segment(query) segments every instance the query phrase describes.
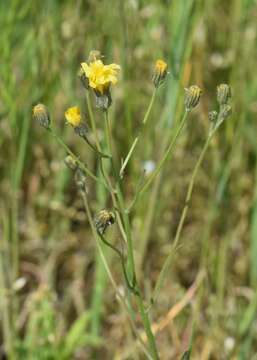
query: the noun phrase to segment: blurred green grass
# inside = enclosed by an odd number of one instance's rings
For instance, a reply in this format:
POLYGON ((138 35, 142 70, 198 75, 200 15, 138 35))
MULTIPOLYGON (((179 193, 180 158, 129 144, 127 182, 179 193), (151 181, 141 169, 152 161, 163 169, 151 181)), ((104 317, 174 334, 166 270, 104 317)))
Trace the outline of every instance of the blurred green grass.
MULTIPOLYGON (((120 154, 125 155, 137 130, 151 95, 151 73, 154 61, 161 56, 169 62, 171 75, 159 93, 145 136, 129 166, 126 182, 127 201, 132 200, 138 176, 142 170, 142 163, 149 160, 156 161, 164 145, 166 132, 181 115, 183 98, 183 87, 195 83, 204 88, 204 95, 200 107, 190 118, 187 129, 178 144, 175 154, 153 186, 143 197, 133 215, 133 232, 138 269, 149 297, 162 264, 169 251, 183 205, 184 197, 190 175, 207 133, 208 126, 207 113, 215 107, 215 90, 218 83, 229 82, 233 90, 233 115, 215 138, 198 176, 190 211, 183 233, 182 243, 154 309, 154 322, 158 322, 183 295, 203 268, 206 275, 190 306, 185 308, 157 337, 162 359, 176 359, 188 347, 192 318, 196 319, 192 359, 253 359, 257 357, 256 318, 257 251, 256 150, 257 77, 255 73, 257 33, 256 23, 257 5, 255 0, 181 0, 177 1, 161 0, 44 1, 2 0, 0 4, 0 138, 1 154, 0 158, 1 268, 1 352, 12 351, 13 358, 40 359, 54 359, 63 345, 61 338, 67 339, 68 357, 82 359, 100 358, 123 359, 134 342, 132 333, 122 309, 116 306, 113 292, 99 258, 70 174, 63 164, 64 152, 56 146, 48 135, 31 122, 31 107, 39 101, 47 104, 56 127, 72 148, 96 170, 96 160, 65 125, 63 114, 68 106, 79 104, 86 110, 83 91, 76 75, 80 62, 86 59, 90 49, 100 49, 107 61, 122 64, 122 74, 119 84, 114 90, 114 102, 110 114, 114 121, 114 134, 120 154), (84 341, 77 343, 72 338, 73 322, 81 320, 77 330, 84 341), (26 280, 24 286, 16 291, 17 278, 26 280), (34 309, 35 300, 39 305, 38 312, 34 309)), ((103 189, 89 183, 92 206, 95 211, 108 204, 103 189)), ((118 282, 122 284, 119 266, 109 253, 109 259, 118 282)), ((132 359, 142 358, 137 348, 132 359)), ((100 115, 96 120, 101 129, 100 115)))

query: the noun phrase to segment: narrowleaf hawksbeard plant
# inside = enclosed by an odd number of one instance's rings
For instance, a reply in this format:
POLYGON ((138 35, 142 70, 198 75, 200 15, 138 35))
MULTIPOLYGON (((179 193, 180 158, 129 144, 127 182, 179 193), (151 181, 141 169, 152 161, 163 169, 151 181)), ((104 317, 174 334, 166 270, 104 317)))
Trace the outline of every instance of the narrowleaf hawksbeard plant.
POLYGON ((151 359, 159 359, 161 350, 157 343, 151 321, 154 305, 174 251, 177 247, 181 238, 181 234, 188 210, 196 176, 213 137, 220 126, 231 114, 231 90, 228 84, 222 84, 217 87, 217 96, 218 108, 209 112, 209 131, 199 157, 193 169, 185 196, 185 205, 180 216, 170 252, 160 270, 152 296, 153 302, 150 307, 145 301, 143 284, 138 281, 134 250, 133 227, 133 210, 142 195, 153 183, 174 152, 178 138, 185 128, 189 115, 199 104, 203 93, 199 86, 193 85, 186 87, 184 95, 184 109, 182 118, 169 130, 167 146, 163 150, 153 171, 149 174, 145 174, 139 185, 135 187, 132 201, 128 205, 124 186, 124 180, 127 175, 126 171, 127 165, 132 160, 139 141, 143 138, 146 125, 150 119, 151 111, 157 98, 159 88, 168 78, 168 64, 162 59, 157 60, 153 67, 152 80, 152 94, 137 135, 132 142, 127 153, 114 156, 115 141, 113 137, 111 120, 109 117, 108 110, 112 102, 111 92, 113 86, 117 84, 119 73, 121 69, 119 65, 113 63, 108 65, 102 62, 100 51, 92 50, 86 62, 82 62, 79 75, 86 92, 85 97, 87 104, 87 114, 83 114, 78 106, 72 106, 66 110, 64 116, 67 122, 74 130, 75 134, 81 137, 86 143, 96 156, 99 171, 95 173, 81 158, 80 154, 75 154, 57 133, 54 129, 49 113, 45 105, 39 104, 33 108, 33 119, 50 132, 67 154, 65 163, 74 174, 74 179, 79 193, 83 201, 88 221, 99 252, 107 273, 114 288, 115 295, 124 308, 130 321, 139 345, 146 356, 151 359), (88 188, 88 177, 103 188, 106 193, 110 209, 93 209, 88 197, 89 191, 92 196, 93 188, 88 188), (105 246, 111 249, 119 261, 126 291, 123 293, 114 279, 111 269, 106 258, 105 246), (92 95, 103 119, 102 124, 104 137, 100 139, 92 105, 92 95), (138 313, 140 316, 144 333, 138 331, 135 319, 138 313), (111 232, 107 231, 110 226, 116 227, 117 236, 108 236, 111 232), (118 236, 119 242, 115 241, 118 236))

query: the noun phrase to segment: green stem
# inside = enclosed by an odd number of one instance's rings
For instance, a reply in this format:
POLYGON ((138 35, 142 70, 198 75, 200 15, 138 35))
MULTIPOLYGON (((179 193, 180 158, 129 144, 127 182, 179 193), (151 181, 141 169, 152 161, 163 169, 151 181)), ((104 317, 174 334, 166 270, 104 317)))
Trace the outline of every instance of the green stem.
POLYGON ((99 140, 97 131, 96 126, 94 115, 93 113, 91 104, 89 91, 86 92, 86 97, 87 105, 89 116, 91 127, 93 131, 95 139, 96 144, 98 151, 101 151, 100 141, 99 140))
MULTIPOLYGON (((111 180, 104 167, 102 157, 100 160, 100 170, 105 181, 106 185, 107 188, 111 196, 113 204, 115 208, 116 213, 117 217, 117 222, 121 232, 123 238, 126 242, 126 235, 123 226, 121 218, 119 213, 116 209, 118 209, 118 206, 115 195, 115 191, 112 186, 111 180)), ((102 152, 102 148, 98 138, 97 131, 95 123, 94 115, 92 109, 90 100, 89 93, 87 93, 87 106, 88 108, 90 121, 91 125, 95 138, 97 149, 102 152)), ((105 114, 105 122, 109 121, 108 120, 108 116, 109 115, 105 114)), ((107 139, 109 136, 106 128, 107 135, 106 133, 106 135, 107 139)), ((108 151, 110 151, 110 148, 108 148, 108 151)), ((107 124, 104 125, 107 126, 107 124)))
POLYGON ((138 297, 137 295, 137 302, 141 316, 146 334, 148 339, 149 349, 150 352, 154 360, 158 360, 160 358, 159 357, 156 345, 155 338, 152 331, 150 322, 149 317, 142 300, 141 293, 138 297))
POLYGON ((105 186, 107 185, 98 178, 88 169, 86 165, 79 160, 79 159, 70 149, 56 133, 52 128, 48 128, 48 130, 51 134, 63 148, 73 159, 75 159, 78 164, 83 171, 93 179, 98 182, 100 182, 105 186))
POLYGON ((105 132, 107 144, 108 151, 113 155, 114 155, 113 150, 112 134, 110 120, 108 115, 108 111, 105 111, 105 132))
POLYGON ((192 194, 195 180, 199 169, 209 145, 211 138, 212 140, 212 135, 209 135, 205 143, 197 162, 195 166, 192 174, 187 192, 184 209, 183 210, 179 223, 176 233, 173 245, 175 249, 176 245, 177 246, 181 233, 187 213, 189 208, 189 204, 191 199, 192 194))
POLYGON ((103 158, 110 158, 111 156, 107 154, 105 154, 97 150, 97 149, 90 141, 87 137, 88 136, 83 136, 83 138, 85 141, 94 152, 96 152, 97 155, 103 158))
POLYGON ((158 165, 147 181, 142 186, 139 190, 131 204, 129 208, 128 207, 128 212, 130 212, 132 208, 141 195, 143 194, 152 182, 160 172, 163 166, 167 160, 170 153, 173 150, 177 140, 179 136, 185 125, 188 114, 188 112, 185 112, 178 128, 174 136, 164 154, 158 164, 158 165))
POLYGON ((125 264, 125 260, 122 252, 117 248, 106 240, 106 239, 102 234, 98 233, 100 237, 104 244, 111 248, 112 250, 116 252, 116 254, 120 257, 123 273, 128 289, 137 294, 137 293, 134 288, 133 285, 131 285, 128 277, 125 264))
POLYGON ((11 317, 12 310, 11 301, 12 291, 8 287, 6 283, 4 267, 4 251, 0 250, 0 286, 1 304, 2 322, 3 334, 3 338, 5 345, 6 349, 6 353, 10 359, 15 360, 15 351, 14 340, 13 342, 15 336, 13 327, 13 323, 11 317))
POLYGON ((164 263, 161 270, 157 280, 153 294, 152 301, 155 301, 157 297, 164 280, 164 278, 168 270, 174 255, 174 251, 178 244, 187 214, 194 186, 195 181, 197 174, 209 145, 214 133, 218 127, 217 127, 212 131, 210 132, 208 136, 192 173, 186 196, 185 203, 179 222, 176 232, 174 241, 173 242, 171 250, 164 263))
POLYGON ((90 122, 91 127, 94 135, 96 146, 96 148, 91 144, 87 138, 85 140, 87 141, 88 145, 96 151, 101 157, 110 158, 111 156, 112 155, 103 154, 101 150, 100 142, 98 136, 95 120, 91 104, 89 91, 87 91, 86 94, 86 99, 89 116, 90 122))
POLYGON ((114 288, 118 298, 122 304, 129 315, 129 320, 130 318, 131 325, 139 341, 141 347, 143 351, 147 356, 149 359, 150 355, 148 351, 145 346, 141 336, 138 331, 133 319, 133 314, 131 314, 131 310, 123 296, 124 295, 121 295, 117 285, 113 277, 109 266, 100 244, 99 241, 99 236, 95 228, 94 222, 89 205, 87 196, 86 192, 81 192, 82 197, 85 209, 88 219, 93 235, 94 239, 95 239, 100 256, 105 268, 111 282, 114 288))
POLYGON ((133 153, 137 145, 139 139, 144 127, 146 124, 150 114, 154 101, 156 97, 157 90, 156 87, 153 93, 148 107, 142 122, 141 127, 137 136, 134 140, 134 141, 125 159, 119 172, 120 177, 122 178, 124 173, 124 171, 127 165, 129 160, 133 153))
MULTIPOLYGON (((124 198, 121 189, 120 182, 118 178, 117 182, 115 194, 117 195, 118 204, 121 212, 124 223, 125 228, 125 232, 127 236, 128 261, 129 279, 129 285, 132 281, 132 291, 134 294, 136 293, 137 302, 145 330, 148 340, 149 350, 154 360, 158 360, 159 358, 156 345, 154 336, 152 332, 151 327, 150 321, 146 310, 144 306, 142 296, 136 280, 135 262, 134 258, 133 245, 130 225, 129 216, 125 209, 124 198)), ((109 153, 113 154, 112 149, 112 139, 110 122, 108 116, 107 111, 105 114, 105 125, 108 148, 109 153)), ((115 172, 113 161, 112 162, 113 171, 115 172)), ((116 201, 116 197, 114 196, 114 197, 116 201)))

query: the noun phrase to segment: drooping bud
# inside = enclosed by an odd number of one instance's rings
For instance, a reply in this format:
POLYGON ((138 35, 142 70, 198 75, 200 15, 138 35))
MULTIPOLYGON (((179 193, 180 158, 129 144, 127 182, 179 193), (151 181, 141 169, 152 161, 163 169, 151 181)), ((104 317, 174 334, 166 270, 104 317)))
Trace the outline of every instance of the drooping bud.
POLYGON ((155 87, 158 88, 164 81, 166 77, 168 72, 167 71, 168 66, 166 62, 160 59, 158 60, 157 60, 155 64, 153 77, 152 79, 155 87))
POLYGON ((49 112, 47 108, 44 104, 37 104, 37 105, 33 107, 32 114, 33 119, 38 122, 39 122, 40 125, 48 129, 50 125, 51 119, 50 121, 50 116, 49 112))
POLYGON ((115 221, 115 217, 114 213, 105 209, 99 212, 95 218, 94 223, 95 221, 95 226, 100 235, 104 234, 109 225, 110 227, 115 221))
POLYGON ((208 113, 208 117, 210 121, 210 122, 215 123, 218 117, 218 115, 217 111, 213 110, 215 111, 211 111, 208 113))
POLYGON ((74 178, 76 184, 78 188, 81 192, 86 192, 86 177, 84 172, 79 168, 78 167, 75 173, 74 178))
POLYGON ((221 84, 217 86, 217 100, 219 104, 219 105, 223 105, 228 103, 228 102, 231 97, 231 89, 229 85, 225 84, 221 84))
POLYGON ((184 100, 185 106, 185 110, 189 112, 190 111, 197 106, 200 100, 202 94, 202 90, 197 85, 193 85, 188 88, 185 89, 185 102, 184 100))

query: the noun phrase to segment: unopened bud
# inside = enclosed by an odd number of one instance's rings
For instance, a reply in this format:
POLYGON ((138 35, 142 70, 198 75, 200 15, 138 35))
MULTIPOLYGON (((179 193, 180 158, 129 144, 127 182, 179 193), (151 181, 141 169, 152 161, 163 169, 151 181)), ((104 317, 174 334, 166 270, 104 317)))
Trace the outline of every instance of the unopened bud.
POLYGON ((104 234, 105 230, 106 232, 107 227, 115 223, 115 216, 113 212, 109 211, 104 209, 99 212, 95 218, 94 223, 95 221, 95 226, 97 230, 100 234, 104 234))
POLYGON ((226 104, 222 105, 220 112, 219 117, 222 121, 229 117, 232 113, 232 107, 230 105, 226 104))
POLYGON ((37 105, 33 107, 32 114, 33 119, 38 122, 39 122, 40 125, 46 128, 49 128, 50 124, 50 115, 47 108, 44 104, 37 104, 37 105))
POLYGON ((77 186, 80 191, 85 192, 86 192, 86 177, 83 171, 79 168, 76 169, 78 170, 76 170, 74 178, 77 186))
POLYGON ((65 164, 69 169, 73 170, 73 171, 77 169, 78 165, 77 162, 72 156, 68 155, 64 160, 65 164))
POLYGON ((229 85, 225 84, 221 84, 217 86, 217 100, 220 105, 222 105, 227 104, 229 100, 231 97, 231 89, 229 85))
POLYGON ((191 87, 185 89, 185 109, 186 111, 190 111, 197 106, 200 100, 202 94, 202 90, 196 85, 189 86, 191 87))
POLYGON ((88 132, 88 128, 86 124, 87 123, 82 123, 78 126, 75 126, 74 128, 74 132, 79 135, 79 136, 83 138, 86 137, 86 136, 88 132))
POLYGON ((91 50, 88 57, 88 61, 89 63, 93 62, 97 60, 99 60, 104 56, 102 56, 100 51, 98 50, 91 50))
POLYGON ((154 69, 153 80, 152 78, 155 87, 158 88, 164 81, 166 77, 168 72, 167 71, 168 66, 167 63, 160 59, 156 61, 154 69))
POLYGON ((98 91, 94 91, 95 95, 96 105, 96 107, 104 111, 105 111, 111 106, 112 102, 111 94, 110 91, 109 87, 105 89, 103 93, 101 93, 98 91))
POLYGON ((211 111, 208 113, 208 117, 211 123, 212 121, 212 123, 216 122, 218 115, 217 111, 211 111))

